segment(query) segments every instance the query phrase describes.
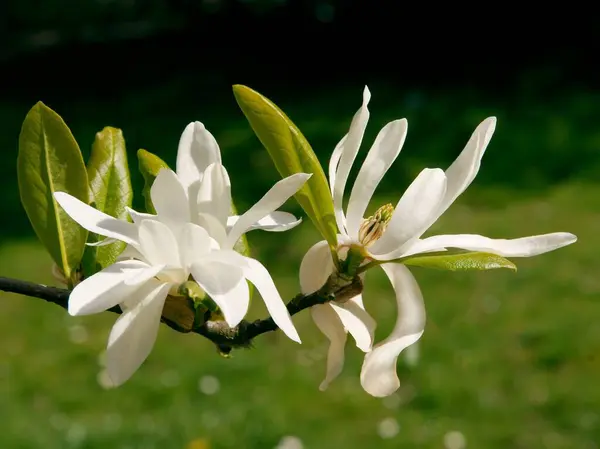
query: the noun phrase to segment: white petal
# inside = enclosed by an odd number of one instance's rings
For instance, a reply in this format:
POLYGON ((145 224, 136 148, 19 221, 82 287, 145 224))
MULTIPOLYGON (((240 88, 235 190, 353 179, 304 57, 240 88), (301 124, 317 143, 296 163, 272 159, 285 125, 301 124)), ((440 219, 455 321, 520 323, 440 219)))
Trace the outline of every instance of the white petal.
POLYGON ((183 267, 189 267, 193 263, 199 260, 204 255, 209 252, 213 245, 212 240, 207 231, 203 228, 197 225, 188 222, 182 229, 179 248, 181 257, 181 263, 183 267))
POLYGON ((213 252, 206 256, 207 260, 211 260, 211 263, 221 263, 228 264, 232 269, 237 267, 241 268, 244 277, 254 285, 260 294, 272 318, 277 325, 288 337, 300 344, 300 338, 295 328, 290 315, 268 271, 261 263, 254 259, 243 256, 236 252, 231 250, 213 252))
POLYGON ((118 241, 117 239, 111 238, 105 238, 105 239, 95 242, 86 243, 87 246, 96 247, 106 246, 114 243, 118 241))
POLYGON ((390 336, 373 347, 372 351, 366 354, 361 373, 361 383, 366 392, 376 397, 388 396, 397 390, 400 384, 396 371, 397 358, 402 351, 417 341, 424 332, 425 322, 425 309, 421 292, 416 281, 410 272, 403 264, 386 264, 381 266, 389 278, 395 291, 398 308, 398 317, 394 328, 390 336))
POLYGON ((176 222, 190 222, 190 212, 187 194, 176 174, 171 170, 163 168, 159 172, 151 187, 150 193, 153 205, 157 213, 157 215, 164 219, 176 222))
POLYGON ((338 168, 340 159, 342 155, 346 141, 348 137, 347 133, 338 143, 335 148, 330 159, 329 166, 329 181, 331 193, 333 196, 336 177, 336 173, 338 168))
POLYGON ((138 235, 136 226, 132 223, 112 217, 86 204, 74 197, 64 192, 55 192, 54 196, 56 200, 69 216, 87 230, 106 237, 110 237, 133 245, 137 245, 138 235))
POLYGON ((226 230, 216 217, 209 214, 201 213, 197 215, 195 222, 200 226, 207 230, 212 239, 218 244, 218 247, 222 247, 226 244, 227 240, 227 232, 226 230))
POLYGON ((322 391, 326 390, 331 382, 340 374, 343 368, 345 355, 344 353, 347 334, 342 323, 337 315, 329 304, 314 305, 310 310, 312 318, 319 329, 330 341, 327 358, 327 365, 326 376, 318 388, 322 391))
POLYGON ((102 312, 118 304, 127 296, 137 289, 140 285, 126 285, 125 281, 135 276, 146 269, 148 265, 142 262, 133 260, 128 260, 115 263, 85 279, 74 288, 70 295, 68 305, 68 310, 69 314, 74 316, 81 315, 87 315, 102 312))
POLYGON ((231 209, 231 183, 227 172, 224 166, 219 163, 212 163, 206 170, 197 195, 197 212, 204 213, 214 216, 225 228, 227 222, 227 218, 231 209))
POLYGON ((421 236, 431 224, 431 220, 437 211, 446 191, 446 179, 444 173, 441 169, 424 169, 410 185, 398 203, 386 230, 381 238, 373 244, 370 250, 379 259, 386 260, 398 251, 404 244, 421 236))
POLYGON ((146 219, 142 221, 139 227, 140 250, 150 265, 166 265, 176 267, 180 267, 180 261, 177 240, 167 225, 158 221, 146 219))
POLYGON ((352 165, 357 155, 362 141, 369 117, 368 105, 371 95, 366 86, 363 92, 363 103, 361 107, 354 116, 347 136, 345 140, 335 176, 335 182, 333 186, 333 200, 336 219, 340 232, 344 233, 346 229, 346 221, 343 210, 343 195, 352 165))
POLYGON ((473 133, 462 152, 446 171, 447 183, 447 189, 444 199, 439 208, 436 219, 443 214, 459 195, 463 193, 475 178, 480 167, 481 160, 494 132, 496 124, 496 117, 489 117, 480 124, 473 133))
POLYGON ((361 295, 358 295, 341 304, 333 302, 329 303, 333 309, 338 315, 346 330, 352 335, 356 342, 358 348, 365 352, 370 351, 372 347, 376 325, 375 321, 364 308, 361 295))
MULTIPOLYGON (((249 228, 249 231, 256 229, 273 232, 281 232, 289 230, 297 226, 302 222, 302 218, 296 218, 293 214, 282 211, 274 211, 259 220, 249 228)), ((235 215, 233 216, 229 216, 227 220, 227 228, 231 229, 238 220, 240 216, 235 215)))
POLYGON ((358 240, 358 233, 367 207, 379 183, 399 154, 406 138, 407 126, 406 118, 388 123, 379 133, 364 162, 354 183, 349 200, 346 218, 347 232, 350 237, 358 240))
POLYGON ((158 219, 157 215, 150 214, 148 213, 144 213, 136 211, 128 207, 124 208, 126 209, 134 224, 140 224, 142 220, 147 219, 158 219))
POLYGON ((115 386, 121 385, 129 379, 150 354, 156 340, 164 303, 170 288, 169 283, 150 282, 137 292, 139 301, 138 305, 124 312, 115 323, 110 333, 106 356, 107 370, 111 379, 115 386))
POLYGON ((249 305, 249 289, 241 268, 236 266, 213 260, 203 260, 192 263, 191 270, 192 274, 195 280, 220 308, 228 325, 231 327, 237 326, 247 313, 249 305))
POLYGON ((144 261, 145 259, 143 255, 137 249, 130 245, 127 245, 126 247, 117 258, 117 261, 121 260, 134 259, 144 261))
POLYGON ((128 278, 124 280, 125 285, 129 285, 133 286, 143 284, 155 277, 162 271, 165 269, 165 265, 157 265, 153 266, 150 266, 141 270, 133 276, 128 278))
POLYGON ((333 271, 334 267, 330 249, 327 241, 320 241, 312 246, 307 252, 303 258, 300 266, 299 275, 301 291, 304 294, 309 294, 317 291, 323 286, 333 271))
POLYGON ((242 215, 233 226, 228 235, 227 244, 229 248, 233 247, 242 234, 248 231, 250 227, 258 221, 277 209, 299 190, 312 175, 303 173, 296 173, 276 183, 258 202, 242 215))
POLYGON ((201 122, 196 121, 187 125, 182 134, 179 142, 176 165, 176 171, 183 185, 187 188, 193 183, 201 180, 204 172, 209 165, 215 162, 221 162, 221 156, 219 147, 214 137, 204 126, 201 122))
POLYGON ((548 234, 512 239, 493 239, 479 235, 470 234, 442 235, 433 236, 420 241, 416 243, 410 248, 406 255, 416 254, 428 251, 437 251, 442 248, 458 248, 473 251, 479 251, 491 253, 506 257, 528 257, 537 255, 552 251, 576 242, 577 238, 574 234, 562 232, 548 234))

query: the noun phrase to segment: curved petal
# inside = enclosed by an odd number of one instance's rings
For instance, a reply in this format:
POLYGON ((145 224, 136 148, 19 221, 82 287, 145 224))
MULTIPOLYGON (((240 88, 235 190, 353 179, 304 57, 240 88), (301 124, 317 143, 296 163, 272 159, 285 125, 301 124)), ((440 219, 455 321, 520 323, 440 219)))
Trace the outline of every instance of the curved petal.
MULTIPOLYGON (((254 230, 256 229, 273 232, 281 232, 289 230, 297 226, 302 222, 302 218, 296 218, 293 214, 282 211, 274 211, 259 220, 248 229, 248 231, 254 230)), ((227 220, 227 227, 229 231, 238 220, 239 216, 235 215, 233 216, 229 216, 227 220)))
POLYGON ((232 269, 237 267, 241 269, 244 277, 254 285, 260 294, 275 324, 291 339, 299 343, 301 342, 300 338, 296 330, 286 306, 277 289, 268 271, 261 263, 254 259, 243 256, 232 250, 223 250, 210 253, 205 259, 211 263, 220 263, 228 265, 232 269))
POLYGON ((180 263, 178 243, 175 237, 168 226, 159 221, 146 219, 141 222, 139 229, 140 251, 150 265, 165 265, 173 267, 179 267, 180 263))
POLYGON ((216 162, 221 163, 221 156, 219 147, 214 137, 204 126, 201 122, 196 121, 187 125, 182 134, 179 142, 176 165, 176 171, 182 183, 186 189, 193 183, 202 180, 203 174, 207 167, 211 164, 216 162))
POLYGON ((150 190, 151 199, 158 216, 162 219, 165 219, 176 222, 190 222, 190 212, 187 194, 175 172, 169 169, 163 168, 159 172, 150 190))
POLYGON ((358 239, 359 229, 362 223, 365 211, 379 183, 399 154, 405 141, 408 126, 406 119, 392 121, 384 126, 379 133, 364 162, 354 183, 349 200, 346 217, 347 232, 350 237, 358 239))
POLYGON ((95 247, 99 247, 109 245, 119 241, 116 239, 108 237, 100 241, 86 243, 87 246, 95 247))
POLYGON ((142 262, 134 260, 127 260, 115 263, 85 279, 74 288, 69 297, 68 306, 68 310, 69 314, 74 316, 98 313, 106 310, 116 305, 138 288, 140 284, 127 285, 126 281, 134 277, 141 272, 148 268, 148 265, 142 262))
POLYGON ((227 242, 228 247, 232 248, 240 237, 256 222, 277 209, 299 190, 312 175, 303 173, 297 173, 279 181, 253 206, 241 216, 233 226, 228 235, 227 242))
POLYGON ((226 230, 216 217, 209 214, 203 213, 199 213, 196 218, 195 222, 200 226, 205 229, 206 229, 210 236, 217 245, 215 249, 222 247, 227 243, 227 232, 226 230))
POLYGON ((203 228, 192 223, 188 223, 182 228, 179 247, 180 257, 181 255, 181 265, 184 267, 188 267, 204 255, 210 251, 213 246, 212 240, 207 231, 203 228))
POLYGON ((168 283, 151 282, 147 284, 137 292, 139 302, 135 307, 128 309, 117 319, 110 333, 106 355, 106 364, 108 375, 115 386, 121 385, 129 379, 150 354, 156 340, 164 303, 170 288, 168 283))
POLYGON ((430 237, 417 242, 410 247, 406 255, 411 255, 425 252, 437 251, 443 248, 458 248, 473 251, 480 251, 492 253, 505 257, 528 257, 537 255, 552 251, 576 242, 577 237, 571 233, 561 232, 513 239, 493 239, 479 235, 472 234, 440 235, 430 237))
POLYGON ((142 220, 147 219, 158 219, 157 215, 135 211, 134 209, 127 207, 125 207, 125 208, 132 220, 134 224, 140 224, 142 220))
POLYGON ((195 280, 220 308, 228 325, 233 328, 238 325, 247 313, 249 306, 249 287, 243 275, 242 269, 236 266, 232 266, 217 260, 207 260, 194 262, 191 267, 191 272, 195 280))
POLYGON ((346 230, 346 221, 343 210, 343 195, 352 165, 358 153, 362 141, 369 117, 368 105, 371 95, 369 89, 365 86, 363 93, 363 104, 353 117, 348 134, 345 140, 337 168, 333 190, 333 200, 336 219, 340 232, 344 233, 346 230))
POLYGON ((112 217, 86 204, 74 197, 64 192, 54 192, 55 199, 70 217, 84 228, 91 232, 107 237, 113 238, 135 246, 138 244, 138 234, 136 226, 132 223, 112 217))
POLYGON ((366 392, 376 397, 388 396, 397 390, 400 384, 396 371, 396 365, 399 354, 405 349, 419 340, 424 331, 425 325, 425 309, 421 292, 415 279, 407 268, 400 264, 383 264, 383 269, 390 280, 395 291, 398 309, 398 317, 394 328, 390 336, 373 347, 372 352, 366 353, 361 372, 361 384, 366 392))
POLYGON ((374 338, 374 333, 376 326, 376 321, 365 311, 361 295, 358 295, 341 304, 333 302, 329 303, 343 324, 345 329, 352 335, 356 342, 357 347, 364 352, 371 351, 374 338))
POLYGON ((229 176, 224 166, 219 163, 212 163, 205 171, 204 176, 197 195, 197 212, 213 215, 225 228, 231 207, 231 185, 229 176))
POLYGON ((446 191, 446 178, 442 169, 424 169, 411 184, 398 202, 387 228, 381 238, 373 244, 369 251, 379 259, 386 260, 394 255, 406 243, 421 236, 431 224, 431 218, 437 211, 446 191))
POLYGON ((345 355, 345 346, 347 334, 342 323, 337 315, 329 304, 319 304, 310 308, 311 315, 315 323, 319 329, 330 341, 327 358, 327 363, 326 376, 318 388, 322 391, 326 390, 331 382, 340 374, 343 368, 345 355))
POLYGON ((330 159, 329 166, 329 181, 331 193, 333 196, 336 177, 336 173, 338 168, 340 159, 342 155, 346 141, 348 137, 347 133, 338 143, 334 149, 330 159))
POLYGON ((304 256, 301 263, 299 271, 300 286, 302 294, 309 294, 317 291, 323 286, 333 271, 334 266, 329 247, 328 242, 324 240, 313 245, 304 256))

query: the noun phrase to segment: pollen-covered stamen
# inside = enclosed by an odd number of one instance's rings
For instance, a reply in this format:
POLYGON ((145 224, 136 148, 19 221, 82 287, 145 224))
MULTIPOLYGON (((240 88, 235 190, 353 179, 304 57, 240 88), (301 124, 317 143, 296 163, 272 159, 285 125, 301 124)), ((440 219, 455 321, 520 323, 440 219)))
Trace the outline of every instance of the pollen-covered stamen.
POLYGON ((360 243, 367 247, 374 243, 376 241, 382 236, 394 212, 394 208, 391 203, 388 203, 378 209, 375 214, 364 220, 359 229, 359 239, 360 243))

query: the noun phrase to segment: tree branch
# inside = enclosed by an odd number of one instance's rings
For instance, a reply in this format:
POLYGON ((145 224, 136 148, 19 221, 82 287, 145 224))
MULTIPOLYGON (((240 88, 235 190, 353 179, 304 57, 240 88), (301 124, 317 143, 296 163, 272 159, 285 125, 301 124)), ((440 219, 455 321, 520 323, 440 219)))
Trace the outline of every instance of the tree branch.
MULTIPOLYGON (((237 326, 233 328, 229 327, 225 321, 211 319, 210 311, 200 317, 196 311, 192 301, 186 298, 169 296, 166 301, 163 309, 162 320, 166 325, 179 332, 199 334, 216 344, 220 353, 227 356, 234 347, 249 347, 256 336, 279 329, 271 317, 250 322, 244 320, 237 326)), ((333 300, 344 302, 361 293, 363 288, 361 280, 357 277, 350 279, 342 277, 334 273, 322 288, 312 294, 304 295, 300 294, 287 303, 286 307, 292 316, 307 308, 333 300)), ((11 278, 0 277, 0 291, 15 293, 41 299, 67 309, 71 290, 49 286, 11 278)), ((119 305, 107 310, 114 313, 122 314, 119 305)))

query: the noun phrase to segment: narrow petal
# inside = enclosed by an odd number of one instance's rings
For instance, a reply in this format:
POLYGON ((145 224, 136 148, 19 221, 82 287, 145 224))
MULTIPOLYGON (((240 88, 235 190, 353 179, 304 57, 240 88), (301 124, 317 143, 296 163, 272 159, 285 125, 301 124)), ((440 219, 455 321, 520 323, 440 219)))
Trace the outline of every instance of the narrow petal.
POLYGON ((346 330, 352 335, 356 342, 358 348, 365 352, 370 351, 372 347, 376 325, 375 321, 364 308, 361 294, 355 297, 350 299, 342 304, 331 302, 330 304, 332 308, 338 315, 346 330))
POLYGON ((410 248, 406 255, 416 254, 428 251, 437 251, 443 248, 458 248, 473 251, 480 251, 492 253, 505 257, 528 257, 537 255, 552 251, 576 242, 577 238, 575 235, 564 232, 546 234, 513 239, 493 239, 479 235, 470 234, 442 235, 433 236, 422 240, 416 243, 410 248))
POLYGON ((176 222, 190 222, 190 210, 186 191, 175 173, 171 170, 163 168, 159 172, 154 182, 151 187, 150 195, 158 216, 164 219, 176 222))
POLYGON ((338 143, 335 148, 330 159, 329 166, 329 178, 330 190, 333 197, 336 177, 336 173, 338 168, 340 159, 342 155, 346 141, 348 137, 347 133, 338 143))
POLYGON ((446 171, 447 183, 447 188, 445 196, 439 208, 436 219, 443 214, 459 195, 464 192, 475 178, 481 165, 481 160, 494 132, 496 124, 496 117, 489 117, 480 124, 473 133, 462 152, 446 171))
POLYGON ((395 291, 398 309, 398 317, 394 328, 390 336, 373 347, 372 351, 366 354, 361 373, 361 383, 366 392, 376 397, 388 396, 397 390, 400 385, 396 370, 397 358, 402 351, 419 340, 424 331, 425 325, 425 309, 421 292, 415 279, 407 268, 400 264, 386 264, 381 266, 390 280, 395 291))
POLYGON ((203 228, 190 222, 183 227, 181 234, 179 249, 181 257, 181 265, 184 267, 190 267, 192 263, 196 262, 204 255, 210 251, 213 245, 212 240, 207 231, 203 228))
POLYGON ((166 265, 176 267, 180 266, 178 243, 175 237, 167 225, 158 221, 146 219, 142 221, 139 227, 140 250, 150 265, 166 265))
POLYGON ((74 316, 98 313, 106 310, 116 305, 138 288, 139 284, 127 285, 126 281, 148 268, 148 265, 142 262, 134 260, 128 260, 115 263, 85 279, 74 288, 70 295, 68 305, 68 310, 69 314, 74 316))
POLYGON ((309 294, 317 291, 323 286, 333 271, 334 267, 328 243, 323 240, 313 245, 307 252, 303 258, 300 266, 299 275, 301 291, 304 294, 309 294))
MULTIPOLYGON (((302 218, 296 218, 293 214, 282 211, 274 211, 256 222, 250 227, 248 231, 254 230, 256 229, 273 232, 281 232, 289 230, 297 226, 302 222, 302 218)), ((235 215, 233 216, 229 216, 227 220, 227 227, 229 231, 239 219, 239 216, 235 215)))
POLYGON ((136 211, 131 208, 127 207, 124 209, 126 209, 134 224, 140 224, 142 220, 147 219, 157 219, 157 215, 150 214, 148 213, 144 213, 136 211))
POLYGON ((350 172, 351 168, 359 150, 362 141, 369 117, 368 105, 371 95, 366 86, 363 92, 363 104, 353 117, 348 134, 343 145, 343 147, 335 176, 335 182, 333 186, 333 200, 336 219, 340 232, 344 233, 346 229, 346 221, 343 210, 343 197, 345 188, 350 172))
POLYGON ((164 303, 170 288, 170 284, 166 283, 150 282, 137 292, 139 302, 137 306, 126 310, 115 323, 110 333, 106 355, 107 370, 111 379, 115 386, 119 386, 128 380, 146 359, 154 346, 158 332, 164 303))
POLYGON ((233 328, 238 325, 247 313, 249 305, 249 289, 241 268, 212 259, 214 260, 203 260, 193 263, 191 267, 191 272, 195 280, 220 308, 228 325, 233 328))
POLYGON ((211 264, 222 263, 230 266, 232 269, 238 267, 242 270, 243 276, 255 286, 260 294, 272 318, 279 328, 291 339, 299 343, 301 342, 290 315, 268 271, 261 263, 254 259, 245 257, 234 251, 230 250, 211 252, 206 258, 211 264))
POLYGON ((345 355, 345 346, 347 335, 343 325, 338 316, 333 310, 330 304, 314 305, 310 310, 312 318, 319 329, 330 341, 327 358, 326 376, 318 388, 322 391, 326 390, 331 382, 340 374, 343 368, 345 355))
POLYGON ((106 238, 97 242, 92 242, 86 243, 87 246, 96 247, 106 246, 114 243, 118 241, 117 239, 111 238, 106 238))
POLYGON ((431 224, 431 217, 436 214, 440 203, 444 197, 446 189, 446 179, 443 171, 439 169, 424 169, 411 184, 399 201, 386 230, 381 238, 373 244, 370 250, 379 259, 387 260, 388 254, 402 247, 405 243, 418 238, 426 231, 431 224))
POLYGON ((228 235, 227 244, 229 248, 233 247, 242 234, 248 231, 250 227, 258 221, 277 209, 299 190, 311 176, 311 174, 297 173, 278 182, 253 206, 236 221, 228 235))
POLYGON ((354 183, 349 200, 346 217, 348 235, 357 240, 359 230, 364 214, 373 195, 379 183, 399 154, 405 141, 408 126, 405 118, 388 123, 379 133, 364 162, 354 183))
POLYGON ((138 235, 136 226, 132 223, 112 217, 86 204, 74 197, 64 192, 56 192, 54 195, 55 199, 70 217, 84 228, 91 232, 107 237, 110 237, 132 245, 138 245, 138 235))
POLYGON ((197 197, 197 212, 213 215, 225 228, 231 207, 231 185, 229 176, 224 166, 219 163, 212 163, 205 171, 203 180, 200 186, 197 197))
POLYGON ((204 126, 201 122, 196 121, 187 125, 182 134, 179 142, 176 165, 176 171, 182 183, 186 189, 194 182, 202 180, 203 173, 210 164, 217 162, 221 163, 221 156, 219 147, 214 137, 204 126))

